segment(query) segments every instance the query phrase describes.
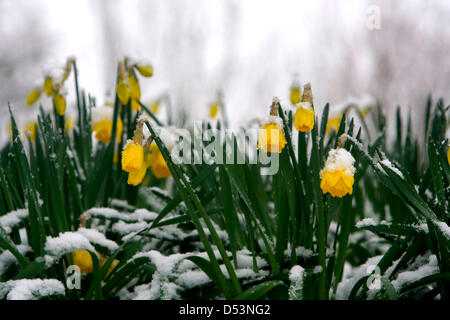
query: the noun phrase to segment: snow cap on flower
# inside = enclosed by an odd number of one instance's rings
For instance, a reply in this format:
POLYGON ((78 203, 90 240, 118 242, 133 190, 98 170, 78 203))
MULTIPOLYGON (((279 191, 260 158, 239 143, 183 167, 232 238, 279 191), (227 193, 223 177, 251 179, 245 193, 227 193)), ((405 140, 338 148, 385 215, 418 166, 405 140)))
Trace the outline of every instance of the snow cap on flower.
POLYGON ((279 100, 276 98, 274 98, 271 108, 270 115, 264 124, 260 132, 258 139, 258 149, 262 149, 263 151, 267 153, 269 152, 280 153, 286 144, 286 140, 282 128, 282 119, 278 115, 278 108, 279 100))
POLYGON ((324 194, 329 193, 334 197, 342 197, 347 194, 351 194, 353 190, 355 168, 353 165, 355 161, 354 157, 348 151, 343 148, 331 149, 323 169, 320 171, 321 182, 320 186, 324 194))

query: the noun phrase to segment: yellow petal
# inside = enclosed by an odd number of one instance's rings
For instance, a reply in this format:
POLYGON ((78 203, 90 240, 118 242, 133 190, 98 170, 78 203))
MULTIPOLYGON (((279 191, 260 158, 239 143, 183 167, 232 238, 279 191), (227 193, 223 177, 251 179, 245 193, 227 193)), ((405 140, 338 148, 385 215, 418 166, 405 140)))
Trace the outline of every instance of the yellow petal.
POLYGON ((134 142, 129 142, 125 147, 122 153, 122 169, 127 172, 131 172, 139 170, 142 166, 144 162, 144 153, 143 146, 139 145, 134 142))
POLYGON ((59 94, 60 93, 55 93, 53 96, 53 102, 57 113, 61 116, 62 116, 65 114, 66 106, 66 101, 63 95, 59 94))
POLYGON ((86 250, 77 250, 73 252, 72 253, 73 264, 78 266, 80 269, 81 273, 85 274, 94 272, 93 271, 93 264, 91 254, 86 250))
POLYGON ((297 87, 292 87, 290 93, 290 100, 292 105, 294 105, 298 104, 301 100, 301 91, 300 87, 295 86, 297 87))
POLYGON ((53 79, 50 77, 46 77, 44 81, 43 90, 48 97, 50 97, 52 95, 53 91, 53 79))
POLYGON ((296 111, 294 118, 294 123, 297 130, 303 132, 308 132, 312 130, 314 126, 315 119, 314 118, 314 111, 311 107, 307 108, 300 106, 296 111))
POLYGON ((128 81, 129 85, 129 92, 130 98, 138 100, 140 100, 141 94, 140 86, 138 81, 136 77, 130 73, 128 81))
POLYGON ((129 172, 128 180, 127 183, 131 185, 135 186, 139 185, 142 181, 146 173, 147 167, 145 163, 143 163, 140 169, 135 171, 129 172))
POLYGON ((150 65, 137 65, 136 68, 141 75, 145 77, 151 77, 153 74, 153 67, 150 65))
POLYGON ((120 79, 117 85, 117 94, 119 99, 122 104, 123 105, 127 105, 127 104, 129 100, 129 95, 128 86, 124 81, 120 79))
POLYGON ((36 88, 32 90, 27 97, 26 102, 27 105, 31 105, 35 103, 39 98, 41 94, 41 90, 38 88, 36 88))

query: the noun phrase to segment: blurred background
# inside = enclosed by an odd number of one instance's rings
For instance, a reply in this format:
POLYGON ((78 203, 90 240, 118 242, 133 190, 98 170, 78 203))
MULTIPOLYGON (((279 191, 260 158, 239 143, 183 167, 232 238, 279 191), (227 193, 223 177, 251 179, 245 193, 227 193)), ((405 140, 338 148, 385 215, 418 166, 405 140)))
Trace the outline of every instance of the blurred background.
MULTIPOLYGON (((256 117, 264 117, 274 96, 279 97, 282 103, 289 104, 289 87, 295 79, 303 84, 311 82, 316 106, 320 108, 328 101, 331 105, 331 113, 336 112, 345 100, 369 94, 379 99, 390 115, 398 104, 404 106, 403 113, 411 112, 419 131, 428 92, 432 92, 434 98, 450 98, 450 6, 449 0, 399 0, 395 1, 333 0, 310 1, 262 0, 197 0, 193 1, 163 0, 0 0, 0 115, 1 135, 6 136, 8 119, 7 102, 11 101, 15 111, 24 119, 34 117, 37 108, 25 106, 25 99, 29 91, 43 80, 43 69, 51 65, 63 66, 67 56, 76 56, 81 87, 96 97, 100 105, 114 88, 117 61, 124 56, 151 61, 154 67, 154 77, 141 80, 142 100, 148 102, 165 93, 169 94, 174 112, 186 111, 191 120, 207 118, 208 104, 216 99, 218 90, 222 91, 232 126, 242 125, 256 117), (376 10, 379 10, 380 28, 369 28, 376 10)), ((72 77, 68 86, 68 103, 75 103, 72 77)))

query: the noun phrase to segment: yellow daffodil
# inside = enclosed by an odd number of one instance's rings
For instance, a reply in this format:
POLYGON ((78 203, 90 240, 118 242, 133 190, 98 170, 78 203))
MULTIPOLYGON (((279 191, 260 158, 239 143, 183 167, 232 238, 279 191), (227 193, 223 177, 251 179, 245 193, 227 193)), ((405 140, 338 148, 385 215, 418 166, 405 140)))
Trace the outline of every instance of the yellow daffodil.
POLYGON ((219 103, 215 102, 216 103, 212 103, 209 107, 209 117, 212 119, 214 119, 218 114, 220 108, 219 103))
POLYGON ((43 88, 44 93, 49 97, 52 95, 53 91, 53 80, 50 76, 46 76, 44 81, 43 88))
POLYGON ((57 113, 61 116, 62 116, 65 114, 66 106, 67 105, 66 102, 65 98, 62 94, 58 93, 55 93, 53 96, 53 102, 57 113))
POLYGON ((353 165, 355 160, 349 152, 343 148, 339 148, 330 150, 324 168, 320 171, 321 182, 320 186, 324 194, 329 193, 334 197, 342 197, 353 192, 354 177, 355 169, 353 165))
POLYGON ((301 100, 301 88, 298 86, 292 86, 290 90, 290 100, 292 105, 294 105, 298 104, 301 100))
POLYGON ((258 138, 258 148, 263 150, 265 153, 269 152, 280 153, 283 149, 286 143, 286 140, 283 132, 279 124, 272 122, 264 124, 258 138))
POLYGON ((294 120, 295 128, 299 131, 304 132, 308 132, 312 130, 314 126, 315 120, 314 111, 310 103, 306 102, 301 102, 295 113, 294 120))
POLYGON ((127 105, 127 104, 129 100, 129 94, 128 85, 122 80, 124 79, 119 79, 117 86, 117 95, 122 105, 127 105))
POLYGON ((147 158, 146 162, 148 167, 150 167, 152 172, 156 178, 160 179, 165 178, 171 176, 171 173, 163 156, 157 145, 153 142, 150 146, 150 153, 147 158))
POLYGON ((27 97, 26 102, 27 105, 31 105, 35 103, 40 97, 41 93, 41 89, 39 88, 35 88, 29 93, 27 97))
POLYGON ((129 141, 125 146, 122 153, 122 170, 131 173, 131 172, 139 170, 142 166, 144 162, 144 151, 143 146, 138 144, 133 141, 129 141))
POLYGON ((37 123, 33 122, 32 122, 28 124, 27 124, 25 128, 25 134, 28 135, 29 135, 31 141, 34 142, 35 142, 36 136, 36 129, 37 123))
POLYGON ((136 68, 137 70, 142 76, 147 77, 151 77, 153 74, 153 68, 152 66, 148 64, 143 64, 145 65, 136 65, 136 68))
POLYGON ((327 134, 333 129, 337 132, 339 128, 340 123, 342 118, 342 115, 338 115, 338 116, 333 117, 328 120, 326 128, 326 134, 327 134))
POLYGON ((65 124, 65 128, 68 132, 69 131, 73 129, 75 125, 75 121, 74 121, 73 117, 69 116, 66 119, 65 124))
POLYGON ((129 95, 131 99, 140 100, 141 94, 140 86, 138 81, 136 77, 130 73, 128 81, 129 87, 129 95))
POLYGON ((72 253, 73 264, 78 266, 80 269, 81 273, 85 274, 92 273, 93 271, 93 263, 91 255, 88 250, 77 250, 73 252, 72 253))
POLYGON ((151 103, 150 109, 152 113, 157 114, 159 112, 160 108, 160 103, 161 102, 158 101, 154 102, 152 105, 151 103))
MULTIPOLYGON (((92 132, 95 132, 95 138, 100 141, 106 144, 110 143, 112 130, 113 126, 113 121, 111 120, 105 120, 94 123, 92 127, 92 132)), ((123 124, 120 118, 118 118, 117 121, 116 132, 116 136, 117 142, 121 141, 122 132, 123 128, 123 124)))

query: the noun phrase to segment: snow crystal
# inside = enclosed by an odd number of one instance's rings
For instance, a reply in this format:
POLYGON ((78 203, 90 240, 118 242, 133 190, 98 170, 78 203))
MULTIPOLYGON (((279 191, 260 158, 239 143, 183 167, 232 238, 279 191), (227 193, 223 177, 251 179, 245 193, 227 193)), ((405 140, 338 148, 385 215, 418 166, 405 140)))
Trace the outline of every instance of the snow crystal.
POLYGON ((95 250, 86 237, 79 233, 75 232, 67 232, 63 233, 60 233, 59 236, 55 237, 48 236, 46 240, 45 249, 49 254, 56 256, 60 256, 67 253, 82 249, 89 250, 94 252, 95 250))
POLYGON ((330 150, 324 167, 321 171, 321 176, 324 171, 333 171, 345 169, 348 174, 354 174, 355 170, 353 165, 355 161, 354 157, 348 151, 343 148, 338 148, 330 150))
POLYGON ((357 222, 356 227, 358 228, 362 228, 370 226, 373 226, 377 225, 377 224, 373 218, 365 218, 362 220, 357 222))
POLYGON ((280 128, 282 128, 283 124, 281 117, 277 116, 270 115, 264 120, 264 124, 268 124, 272 123, 277 125, 280 128))
POLYGON ((387 167, 393 171, 399 176, 402 178, 404 178, 404 177, 401 171, 392 164, 388 159, 385 159, 381 161, 382 164, 387 167))
POLYGON ((21 221, 27 217, 29 213, 27 209, 17 209, 19 210, 12 211, 2 216, 0 216, 0 227, 2 227, 7 233, 11 233, 12 229, 13 228, 18 225, 21 221))
MULTIPOLYGON (((65 293, 64 285, 58 280, 54 279, 23 279, 19 280, 11 280, 1 285, 1 286, 9 289, 9 293, 7 295, 7 300, 35 300, 41 297, 56 295, 64 295, 65 293)), ((0 293, 1 292, 5 291, 0 289, 0 293)))

